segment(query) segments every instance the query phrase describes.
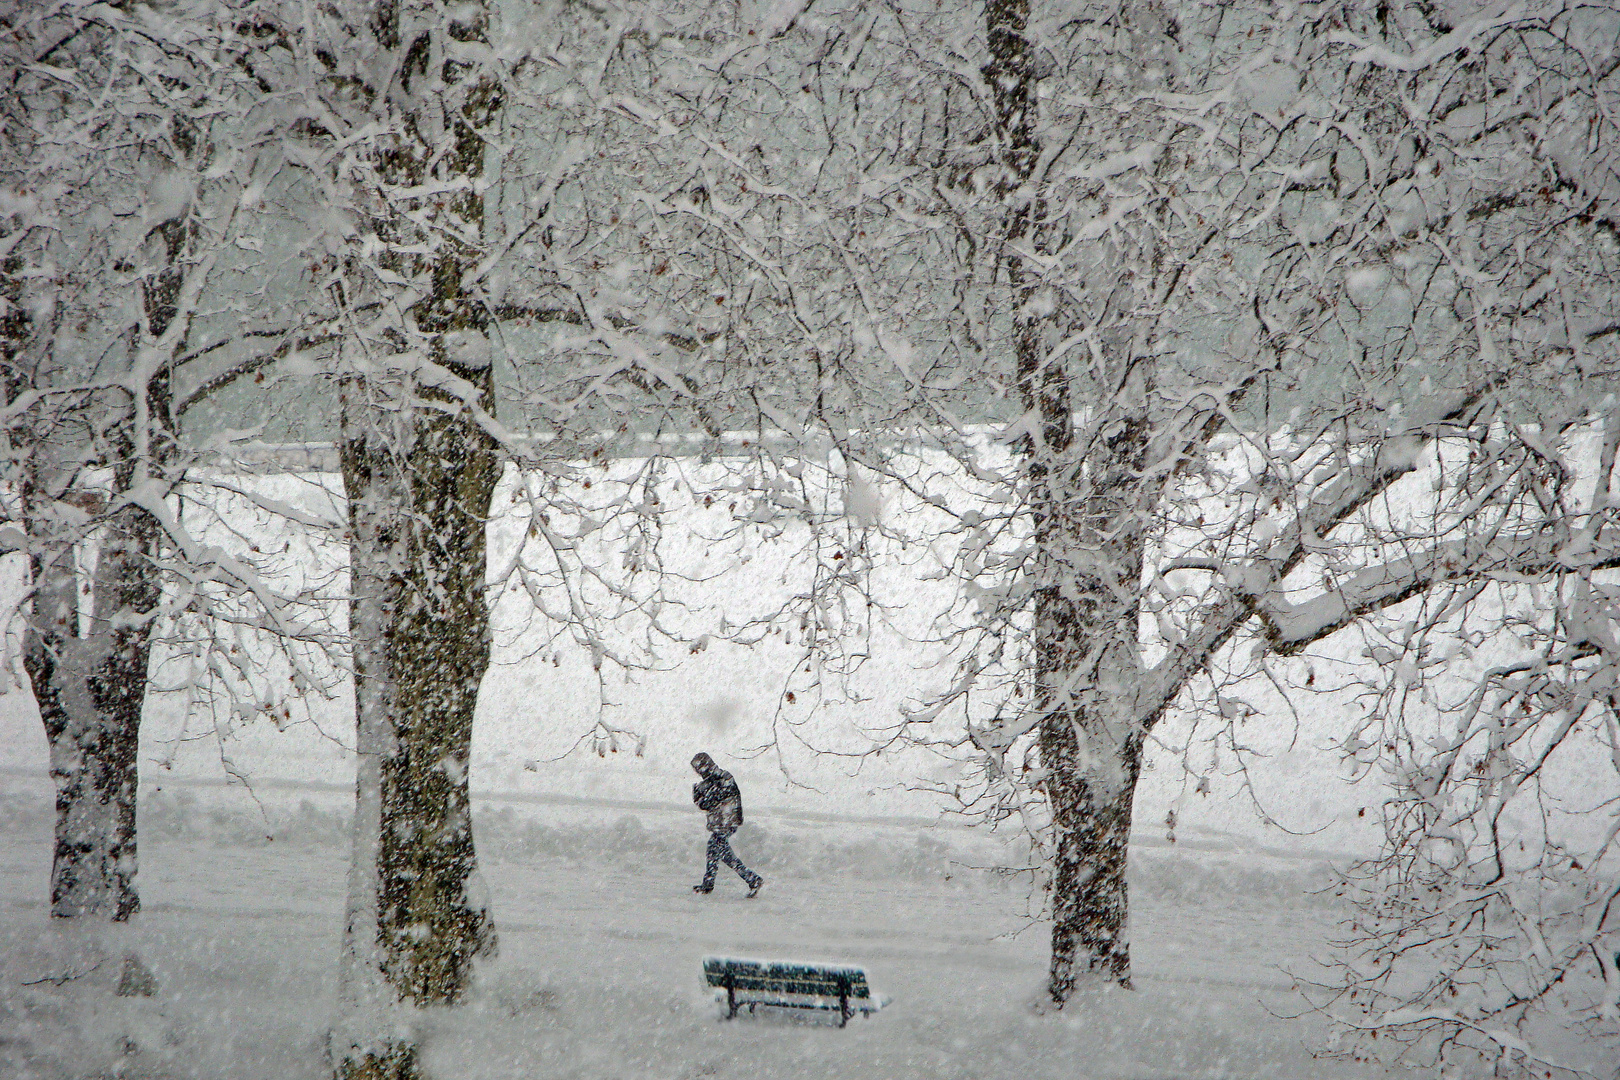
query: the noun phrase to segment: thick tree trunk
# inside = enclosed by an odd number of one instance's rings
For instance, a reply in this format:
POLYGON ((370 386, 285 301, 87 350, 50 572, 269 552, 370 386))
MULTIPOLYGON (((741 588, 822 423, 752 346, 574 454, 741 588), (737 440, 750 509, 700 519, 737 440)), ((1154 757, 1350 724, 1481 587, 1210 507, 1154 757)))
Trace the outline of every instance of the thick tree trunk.
POLYGON ((346 1004, 357 1013, 340 1037, 339 1076, 408 1078, 416 1074, 414 1040, 377 1041, 398 1025, 374 1022, 399 1002, 412 1006, 455 1004, 465 996, 475 958, 493 952, 496 938, 477 869, 468 786, 473 712, 490 653, 489 617, 485 597, 485 524, 500 466, 490 442, 466 419, 421 410, 407 439, 390 440, 375 426, 393 418, 356 405, 363 388, 354 380, 345 389, 345 425, 341 457, 350 510, 351 635, 354 651, 359 760, 356 831, 344 949, 346 1004))
MULTIPOLYGON (((1011 330, 1017 386, 1031 432, 1022 442, 1027 499, 1034 532, 1033 696, 1044 789, 1052 816, 1050 891, 1053 925, 1048 994, 1061 1007, 1082 976, 1097 976, 1130 987, 1126 862, 1134 791, 1140 768, 1143 733, 1132 717, 1133 691, 1141 671, 1136 597, 1143 564, 1143 530, 1137 493, 1146 445, 1145 397, 1141 374, 1120 378, 1098 406, 1114 417, 1109 435, 1083 450, 1075 446, 1071 374, 1046 351, 1056 305, 1040 303, 1041 269, 1020 252, 1042 249, 1044 204, 1039 196, 1036 57, 1027 35, 1030 0, 988 0, 985 19, 990 60, 983 71, 992 89, 1006 206, 1003 261, 1012 296, 1011 330)), ((1122 372, 1131 370, 1124 342, 1114 357, 1122 372)))
POLYGON ((1143 567, 1143 520, 1136 498, 1145 445, 1146 424, 1128 408, 1134 395, 1124 395, 1115 433, 1094 446, 1085 464, 1067 462, 1053 470, 1050 459, 1033 453, 1028 463, 1035 528, 1034 706, 1040 715, 1037 737, 1052 820, 1051 900, 1053 923, 1048 993, 1060 1007, 1083 977, 1098 976, 1130 987, 1127 858, 1134 792, 1140 770, 1144 731, 1134 716, 1135 690, 1142 675, 1137 590, 1143 567))
POLYGON ((1052 818, 1051 898, 1053 926, 1048 990, 1061 1007, 1082 978, 1099 976, 1130 988, 1127 858, 1135 786, 1139 777, 1144 731, 1134 718, 1134 690, 1141 675, 1135 588, 1142 572, 1142 534, 1130 495, 1143 448, 1140 425, 1127 424, 1087 464, 1084 494, 1075 476, 1067 506, 1058 487, 1038 510, 1035 706, 1042 712, 1037 735, 1052 818))
POLYGON ((1127 856, 1135 786, 1139 770, 1141 739, 1136 737, 1114 751, 1121 759, 1112 764, 1119 777, 1117 785, 1099 784, 1087 778, 1078 761, 1083 752, 1071 718, 1069 723, 1049 722, 1042 729, 1043 755, 1052 774, 1047 787, 1053 810, 1055 850, 1052 874, 1052 943, 1047 992, 1058 1005, 1067 1001, 1082 977, 1096 974, 1131 988, 1127 856))
POLYGON ((92 705, 89 684, 105 656, 98 641, 64 637, 54 640, 37 635, 24 660, 39 705, 49 744, 51 773, 56 789, 56 819, 50 892, 52 914, 57 917, 97 916, 123 922, 140 908, 136 885, 136 741, 133 727, 102 716, 92 705))
POLYGON ((436 416, 426 423, 411 458, 415 534, 404 595, 390 637, 397 703, 394 752, 383 757, 381 781, 385 821, 380 854, 381 922, 390 981, 418 1002, 453 1003, 460 1000, 469 981, 471 960, 494 947, 493 929, 478 882, 469 793, 469 768, 474 708, 490 655, 490 627, 485 597, 485 523, 499 469, 491 448, 474 427, 436 416))
MULTIPOLYGON (((459 398, 434 381, 419 382, 416 364, 349 377, 344 385, 341 457, 351 519, 351 609, 360 761, 355 848, 344 949, 345 993, 351 1015, 333 1050, 338 1077, 407 1080, 418 1075, 416 1039, 386 1018, 389 1011, 459 1003, 468 991, 475 958, 493 953, 497 941, 476 862, 469 787, 472 726, 479 687, 489 664, 491 636, 486 598, 486 523, 501 464, 494 444, 475 419, 474 408, 493 414, 494 390, 481 302, 464 288, 482 248, 435 234, 431 254, 387 254, 383 260, 392 274, 430 286, 392 339, 400 349, 420 349, 463 388, 459 398)), ((430 168, 475 181, 483 174, 484 129, 500 105, 500 87, 488 79, 465 83, 463 68, 446 58, 442 85, 466 91, 447 148, 402 139, 379 156, 378 171, 403 188, 425 183, 430 168)), ((482 41, 486 23, 480 8, 469 4, 443 24, 417 24, 420 37, 403 36, 399 8, 387 2, 377 5, 377 31, 381 44, 410 56, 431 54, 431 32, 461 41, 482 41)), ((476 184, 450 198, 446 208, 469 238, 481 232, 484 206, 476 184)), ((426 246, 403 214, 382 214, 372 224, 400 253, 426 246)), ((427 129, 412 118, 402 128, 417 138, 427 129)))
POLYGON ((51 885, 52 914, 59 917, 95 916, 123 922, 140 908, 136 887, 137 845, 138 736, 150 654, 150 618, 161 596, 154 560, 155 522, 134 507, 111 514, 94 552, 79 552, 92 584, 80 583, 72 548, 55 551, 53 561, 37 560, 34 611, 27 633, 24 661, 46 731, 55 786, 57 819, 51 885))

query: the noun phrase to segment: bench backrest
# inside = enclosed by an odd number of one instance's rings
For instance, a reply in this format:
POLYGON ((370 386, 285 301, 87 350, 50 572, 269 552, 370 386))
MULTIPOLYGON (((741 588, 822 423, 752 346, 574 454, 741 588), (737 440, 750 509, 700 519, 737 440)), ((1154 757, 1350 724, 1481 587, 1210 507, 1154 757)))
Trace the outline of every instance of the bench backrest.
POLYGON ((768 962, 707 957, 703 962, 706 981, 710 987, 723 988, 729 984, 737 990, 783 993, 835 997, 845 994, 852 999, 867 999, 871 995, 864 969, 842 966, 830 966, 791 962, 768 962))

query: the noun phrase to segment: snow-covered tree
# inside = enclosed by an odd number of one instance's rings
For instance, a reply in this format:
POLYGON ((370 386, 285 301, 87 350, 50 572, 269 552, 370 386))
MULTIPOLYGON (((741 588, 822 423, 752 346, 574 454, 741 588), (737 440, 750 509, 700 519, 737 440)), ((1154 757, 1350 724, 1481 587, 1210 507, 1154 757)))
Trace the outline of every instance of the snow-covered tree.
POLYGON ((1345 888, 1358 905, 1322 1002, 1343 1026, 1348 1053, 1515 1075, 1607 1075, 1620 1048, 1620 947, 1619 758, 1613 686, 1617 548, 1615 509, 1615 274, 1620 262, 1615 106, 1620 99, 1620 11, 1612 5, 1541 5, 1432 11, 1416 5, 1377 16, 1348 7, 1316 29, 1326 60, 1342 65, 1360 106, 1340 123, 1388 164, 1383 213, 1388 252, 1346 270, 1345 297, 1406 332, 1454 328, 1426 346, 1423 359, 1478 369, 1489 408, 1463 438, 1446 438, 1367 526, 1368 549, 1335 573, 1333 593, 1260 614, 1270 646, 1293 653, 1316 628, 1355 623, 1369 667, 1345 680, 1360 691, 1360 716, 1340 746, 1352 768, 1387 784, 1383 852, 1353 869, 1345 888))
POLYGON ((488 40, 488 13, 484 5, 380 1, 325 5, 264 29, 279 68, 304 94, 305 122, 289 135, 304 145, 307 195, 322 208, 329 247, 304 284, 341 338, 333 355, 339 418, 338 446, 348 515, 349 611, 359 753, 355 837, 343 947, 344 1014, 333 1032, 335 1073, 345 1077, 417 1076, 418 1045, 398 1009, 459 1003, 470 984, 472 961, 495 948, 495 933, 477 872, 468 784, 473 709, 489 657, 490 638, 485 597, 485 523, 501 464, 484 424, 494 413, 489 317, 475 278, 483 258, 486 143, 502 102, 502 77, 488 40))
POLYGON ((493 4, 379 0, 323 5, 308 23, 299 12, 264 30, 282 80, 293 86, 308 72, 306 117, 292 134, 303 149, 305 198, 323 210, 305 245, 311 265, 303 286, 337 344, 318 374, 337 394, 339 456, 348 515, 349 609, 359 754, 356 831, 344 941, 344 1016, 333 1032, 333 1064, 340 1077, 416 1076, 420 1046, 411 1026, 418 1009, 463 1002, 472 983, 474 960, 495 950, 495 927, 477 869, 468 777, 474 708, 491 653, 489 598, 509 586, 527 592, 603 660, 596 582, 634 611, 657 606, 651 594, 628 590, 581 551, 612 521, 643 516, 636 502, 598 495, 635 490, 637 481, 593 475, 607 445, 637 425, 638 402, 657 400, 640 359, 661 331, 640 327, 583 290, 559 237, 595 244, 601 227, 569 183, 588 167, 603 104, 590 86, 594 58, 617 45, 611 22, 596 10, 541 6, 503 30, 493 4), (491 573, 485 556, 491 499, 509 461, 523 471, 518 495, 531 505, 527 538, 512 562, 491 573), (520 438, 496 418, 497 368, 524 388, 510 408, 524 419, 520 438))
POLYGON ((7 96, 5 338, 14 544, 36 562, 27 662, 50 731, 62 798, 57 910, 126 917, 138 904, 133 887, 137 733, 154 648, 194 692, 229 695, 231 712, 271 711, 287 693, 321 688, 323 676, 287 650, 292 677, 277 691, 261 669, 269 639, 331 645, 319 596, 295 617, 276 590, 319 591, 310 567, 270 573, 275 556, 204 521, 242 505, 321 531, 324 522, 208 466, 243 426, 230 408, 189 432, 181 417, 252 376, 291 388, 313 417, 301 433, 338 438, 349 567, 347 657, 355 678, 359 756, 356 845, 344 939, 345 1014, 334 1030, 334 1066, 340 1075, 412 1076, 418 1052, 411 1010, 463 1000, 476 956, 493 950, 495 936, 476 870, 467 779, 472 713, 490 650, 484 549, 489 503, 505 459, 520 459, 539 478, 527 488, 541 560, 519 557, 501 576, 545 601, 546 574, 564 573, 562 621, 603 652, 588 577, 636 610, 658 602, 566 550, 616 517, 646 518, 636 503, 594 505, 598 495, 637 486, 617 478, 597 485, 578 509, 559 483, 599 461, 634 400, 656 400, 638 342, 659 339, 573 289, 565 260, 546 260, 554 232, 545 201, 585 165, 578 148, 601 104, 588 92, 590 57, 569 52, 568 34, 595 51, 613 48, 613 26, 594 10, 572 23, 547 10, 517 38, 490 45, 489 12, 477 4, 361 3, 305 7, 269 1, 138 6, 26 5, 6 13, 16 92, 7 96), (524 379, 529 439, 511 439, 493 417, 497 336, 546 323, 569 327, 563 362, 524 379), (558 87, 580 104, 525 132, 498 128, 509 93, 535 118, 558 87), (527 68, 511 88, 513 59, 527 68))
POLYGON ((23 661, 46 728, 57 791, 57 825, 51 889, 53 914, 125 920, 138 909, 136 845, 137 739, 154 643, 181 612, 200 612, 244 598, 279 632, 300 636, 251 564, 200 544, 179 517, 175 492, 201 453, 180 438, 186 409, 243 371, 214 357, 224 342, 241 337, 248 321, 200 334, 205 292, 222 259, 250 244, 243 199, 267 133, 256 89, 247 86, 236 6, 217 4, 146 7, 23 3, 0 10, 7 83, 0 162, 5 278, 3 288, 6 545, 29 560, 23 661))
MULTIPOLYGON (((958 666, 943 691, 922 693, 901 731, 978 762, 961 795, 993 821, 1021 814, 1042 851, 1054 925, 1049 992, 1060 1005, 1087 975, 1129 983, 1125 857, 1143 742, 1170 711, 1200 712, 1237 734, 1253 712, 1228 687, 1247 674, 1319 687, 1300 657, 1314 644, 1411 603, 1505 578, 1553 583, 1572 559, 1594 575, 1613 561, 1606 510, 1573 497, 1601 466, 1559 462, 1604 414, 1613 363, 1611 92, 1615 14, 1604 5, 1328 6, 990 3, 873 8, 869 5, 659 10, 622 49, 646 74, 621 90, 621 113, 640 126, 619 215, 659 245, 634 283, 642 310, 666 313, 714 359, 693 374, 717 415, 748 418, 775 437, 759 441, 758 507, 803 521, 825 567, 858 551, 860 529, 878 527, 936 546, 963 592, 938 627, 958 666), (862 514, 820 518, 785 495, 808 470, 837 483, 882 483, 919 516, 862 514), (1428 499, 1414 494, 1440 462, 1446 478, 1428 499)), ((825 598, 808 589, 794 617, 815 622, 825 598)), ((1602 949, 1571 948, 1570 961, 1597 973, 1602 949)), ((1613 941, 1612 914, 1588 923, 1593 943, 1613 941)))

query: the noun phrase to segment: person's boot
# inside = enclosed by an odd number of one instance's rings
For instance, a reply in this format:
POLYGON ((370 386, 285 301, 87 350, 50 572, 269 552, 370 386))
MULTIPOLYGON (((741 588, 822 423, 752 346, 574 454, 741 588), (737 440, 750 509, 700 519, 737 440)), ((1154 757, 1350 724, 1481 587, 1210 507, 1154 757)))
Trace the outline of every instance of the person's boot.
POLYGON ((697 884, 697 885, 692 886, 692 891, 697 894, 707 894, 711 893, 713 889, 712 885, 697 884))
POLYGON ((764 878, 756 876, 753 882, 751 882, 745 898, 751 899, 757 897, 764 883, 764 878))

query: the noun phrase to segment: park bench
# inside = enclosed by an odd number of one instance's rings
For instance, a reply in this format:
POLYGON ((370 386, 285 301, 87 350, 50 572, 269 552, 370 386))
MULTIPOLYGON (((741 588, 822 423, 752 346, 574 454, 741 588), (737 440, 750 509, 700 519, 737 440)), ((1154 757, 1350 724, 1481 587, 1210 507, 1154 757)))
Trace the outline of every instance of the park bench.
POLYGON ((751 1012, 758 1006, 838 1011, 842 1028, 853 1014, 875 1012, 883 1003, 872 994, 865 971, 857 967, 796 962, 773 962, 711 957, 702 960, 706 984, 715 990, 725 989, 729 1019, 736 1016, 739 1007, 746 1005, 751 1012))

